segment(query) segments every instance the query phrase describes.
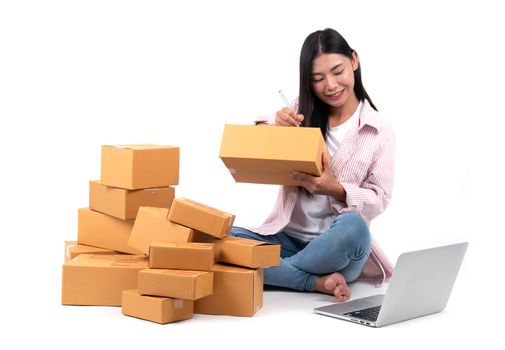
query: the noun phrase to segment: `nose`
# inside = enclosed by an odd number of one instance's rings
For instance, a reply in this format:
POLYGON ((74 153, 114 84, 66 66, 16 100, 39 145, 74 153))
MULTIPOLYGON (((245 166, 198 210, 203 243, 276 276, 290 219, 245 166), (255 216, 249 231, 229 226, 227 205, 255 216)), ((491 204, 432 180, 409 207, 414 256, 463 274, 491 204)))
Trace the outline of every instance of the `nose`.
POLYGON ((338 83, 335 76, 331 75, 326 80, 326 87, 328 91, 332 91, 336 89, 338 87, 338 83))

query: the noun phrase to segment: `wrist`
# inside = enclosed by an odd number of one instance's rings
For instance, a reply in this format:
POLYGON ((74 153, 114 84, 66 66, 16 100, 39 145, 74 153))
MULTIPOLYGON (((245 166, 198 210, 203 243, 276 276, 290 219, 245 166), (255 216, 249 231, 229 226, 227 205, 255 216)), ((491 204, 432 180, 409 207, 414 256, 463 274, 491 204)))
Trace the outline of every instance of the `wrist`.
POLYGON ((342 184, 339 181, 335 180, 331 196, 340 201, 345 201, 346 197, 346 191, 342 184))

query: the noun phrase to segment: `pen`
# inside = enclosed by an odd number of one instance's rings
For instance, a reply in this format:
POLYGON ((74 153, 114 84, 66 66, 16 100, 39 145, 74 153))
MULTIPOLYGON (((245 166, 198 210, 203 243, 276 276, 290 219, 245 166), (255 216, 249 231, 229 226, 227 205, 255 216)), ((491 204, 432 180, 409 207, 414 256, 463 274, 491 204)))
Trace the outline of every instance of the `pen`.
MULTIPOLYGON (((291 105, 286 98, 282 91, 283 90, 278 90, 279 94, 283 100, 286 106, 292 110, 295 114, 296 116, 296 112, 293 109, 291 105)), ((300 122, 297 123, 300 125, 300 122)))

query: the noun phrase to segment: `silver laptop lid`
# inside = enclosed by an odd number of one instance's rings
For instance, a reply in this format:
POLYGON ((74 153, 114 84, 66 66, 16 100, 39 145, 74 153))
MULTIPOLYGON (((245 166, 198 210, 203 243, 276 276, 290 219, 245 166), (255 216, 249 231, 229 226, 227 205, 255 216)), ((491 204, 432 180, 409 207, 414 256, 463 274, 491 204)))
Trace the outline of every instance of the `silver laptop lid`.
POLYGON ((377 326, 385 325, 442 311, 446 306, 466 250, 469 243, 457 244, 404 253, 399 257, 376 323, 377 326))

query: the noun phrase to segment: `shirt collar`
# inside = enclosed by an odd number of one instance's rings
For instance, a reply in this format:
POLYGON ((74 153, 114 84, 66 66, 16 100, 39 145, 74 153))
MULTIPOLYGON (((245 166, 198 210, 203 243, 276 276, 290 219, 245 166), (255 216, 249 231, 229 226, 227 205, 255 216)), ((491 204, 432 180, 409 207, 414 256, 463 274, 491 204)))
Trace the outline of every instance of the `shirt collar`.
POLYGON ((361 102, 363 102, 360 113, 360 125, 359 129, 363 128, 366 125, 370 126, 380 132, 383 124, 382 119, 378 117, 378 113, 370 104, 366 98, 361 102))

